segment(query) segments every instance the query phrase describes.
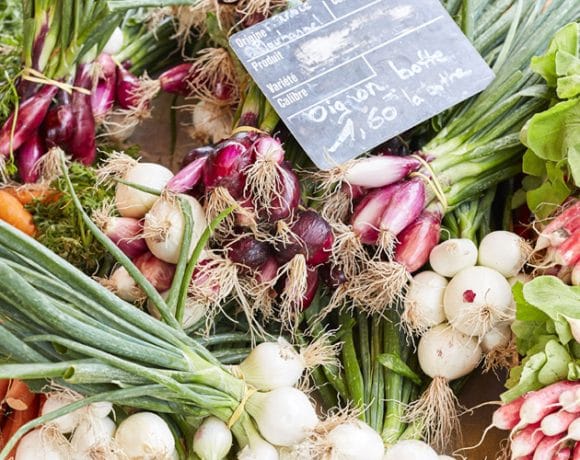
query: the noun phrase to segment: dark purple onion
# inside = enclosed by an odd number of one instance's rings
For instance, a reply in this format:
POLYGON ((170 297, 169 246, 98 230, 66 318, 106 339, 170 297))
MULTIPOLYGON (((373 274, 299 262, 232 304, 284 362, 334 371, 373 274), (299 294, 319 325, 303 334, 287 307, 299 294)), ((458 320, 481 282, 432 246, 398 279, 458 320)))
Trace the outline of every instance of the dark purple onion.
POLYGON ((138 107, 141 102, 136 94, 140 86, 140 82, 139 78, 123 67, 117 67, 116 84, 116 100, 120 107, 124 109, 130 109, 138 107))
POLYGON ((322 281, 329 287, 335 289, 347 282, 347 278, 343 271, 339 267, 335 266, 328 262, 319 268, 319 274, 322 281))
POLYGON ((276 279, 278 273, 279 265, 275 257, 271 255, 262 265, 256 272, 256 278, 258 282, 264 283, 268 283, 276 279))
POLYGON ((207 156, 215 152, 215 147, 211 145, 199 147, 194 148, 188 152, 185 156, 182 161, 181 168, 185 168, 189 164, 201 157, 207 156))
POLYGON ((265 264, 272 255, 272 248, 268 243, 257 240, 251 236, 246 236, 233 242, 227 246, 227 250, 228 258, 235 263, 245 266, 252 270, 257 270, 265 264))
POLYGON ((107 114, 112 108, 115 101, 116 85, 116 64, 108 54, 102 53, 99 57, 97 61, 101 71, 98 82, 91 95, 91 104, 93 115, 97 118, 101 118, 107 114))
POLYGON ((189 81, 193 65, 190 63, 184 63, 175 66, 167 70, 160 75, 158 79, 162 91, 173 94, 187 95, 189 91, 189 81))
POLYGON ((50 109, 45 118, 42 129, 46 144, 50 147, 60 146, 64 148, 67 144, 71 137, 75 128, 72 105, 69 103, 64 104, 60 104, 50 109))
POLYGON ((293 242, 283 245, 278 250, 278 260, 282 263, 287 263, 295 256, 300 254, 305 256, 307 265, 312 267, 325 263, 329 260, 334 240, 332 229, 328 222, 312 209, 300 212, 297 220, 290 227, 291 233, 290 238, 293 242))
POLYGON ((18 173, 23 183, 33 183, 37 181, 39 177, 39 172, 37 166, 37 162, 45 152, 45 146, 42 138, 37 131, 21 146, 16 155, 16 164, 18 168, 18 173))
POLYGON ((260 209, 258 211, 260 218, 272 223, 288 218, 299 205, 301 196, 299 179, 289 162, 283 162, 279 170, 280 176, 278 195, 273 198, 270 210, 260 209))
POLYGON ((52 85, 43 85, 39 91, 21 104, 18 109, 18 117, 13 136, 12 132, 15 113, 11 114, 0 130, 0 156, 8 156, 10 153, 10 140, 12 136, 12 149, 15 150, 21 147, 24 142, 36 132, 42 123, 46 115, 53 98, 57 94, 58 88, 52 85))
POLYGON ((243 144, 233 141, 228 141, 220 148, 216 149, 215 153, 211 155, 206 163, 203 176, 204 180, 204 185, 208 188, 222 187, 226 188, 235 199, 242 197, 245 184, 245 176, 243 172, 250 162, 250 156, 248 150, 243 144))
MULTIPOLYGON (((75 128, 68 143, 69 150, 73 158, 84 164, 90 165, 96 160, 95 120, 92 111, 90 94, 84 94, 78 91, 73 91, 72 100, 72 110, 75 128)), ((90 89, 92 85, 92 78, 89 65, 79 65, 75 79, 75 87, 90 89)))

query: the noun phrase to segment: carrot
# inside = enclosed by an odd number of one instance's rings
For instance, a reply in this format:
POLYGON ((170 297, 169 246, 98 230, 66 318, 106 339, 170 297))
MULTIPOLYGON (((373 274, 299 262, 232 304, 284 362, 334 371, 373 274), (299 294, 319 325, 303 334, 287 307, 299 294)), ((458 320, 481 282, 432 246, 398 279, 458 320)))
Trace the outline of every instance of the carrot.
POLYGON ((14 379, 9 387, 5 397, 6 403, 8 406, 16 411, 22 411, 27 410, 32 403, 35 399, 34 394, 30 391, 28 387, 22 380, 14 379))
POLYGON ((6 396, 10 381, 9 379, 0 379, 0 404, 2 404, 6 396))
POLYGON ((59 198, 60 194, 58 191, 51 189, 46 185, 42 184, 27 184, 15 187, 11 186, 2 188, 1 190, 6 192, 18 199, 22 205, 27 205, 36 200, 40 201, 43 203, 50 203, 55 201, 59 198))
POLYGON ((35 235, 36 229, 33 220, 32 214, 25 209, 23 205, 19 202, 17 198, 2 190, 0 190, 0 220, 4 220, 4 221, 25 233, 31 236, 35 235))
MULTIPOLYGON (((26 410, 22 411, 15 411, 10 415, 5 420, 0 437, 0 449, 4 448, 4 447, 7 442, 21 426, 32 420, 38 416, 39 407, 38 404, 38 398, 35 396, 32 402, 26 410)), ((14 457, 17 445, 9 454, 7 458, 10 459, 14 457)))

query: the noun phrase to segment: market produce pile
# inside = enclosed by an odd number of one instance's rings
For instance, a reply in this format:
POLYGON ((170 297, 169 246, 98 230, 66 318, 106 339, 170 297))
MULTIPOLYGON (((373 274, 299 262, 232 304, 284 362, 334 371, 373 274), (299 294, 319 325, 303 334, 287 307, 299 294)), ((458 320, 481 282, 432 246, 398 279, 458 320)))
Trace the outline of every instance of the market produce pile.
POLYGON ((489 427, 511 432, 505 446, 490 446, 500 459, 580 459, 580 99, 580 4, 575 0, 451 0, 441 1, 496 75, 486 90, 353 160, 326 171, 317 170, 229 48, 228 36, 301 3, 283 0, 196 1, 86 0, 0 1, 0 460, 79 459, 322 459, 351 460, 474 458, 461 438, 461 389, 476 372, 493 372, 506 388, 489 427), (167 142, 161 163, 153 162, 147 145, 136 145, 133 136, 151 118, 168 120, 167 131, 150 134, 167 142), (177 148, 177 129, 192 136, 186 153, 177 148), (158 109, 169 98, 169 114, 158 109))

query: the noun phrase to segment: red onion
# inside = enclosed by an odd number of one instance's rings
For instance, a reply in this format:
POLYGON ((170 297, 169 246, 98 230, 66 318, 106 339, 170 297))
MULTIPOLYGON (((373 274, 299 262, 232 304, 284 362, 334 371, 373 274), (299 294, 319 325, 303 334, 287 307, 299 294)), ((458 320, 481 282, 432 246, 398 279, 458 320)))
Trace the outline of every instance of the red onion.
POLYGON ((233 141, 227 141, 217 148, 215 154, 211 155, 206 163, 204 171, 204 185, 208 188, 222 187, 226 188, 235 199, 242 197, 245 181, 243 171, 250 162, 250 157, 246 148, 243 144, 233 141))
MULTIPOLYGON (((306 310, 311 304, 316 294, 317 290, 319 286, 319 281, 318 270, 314 268, 309 267, 307 270, 306 281, 306 291, 304 292, 299 304, 297 307, 302 311, 306 310)), ((288 280, 286 280, 285 290, 288 283, 288 280)))
POLYGON ((0 157, 10 155, 11 139, 12 138, 12 149, 16 150, 40 127, 46 115, 53 98, 57 94, 58 88, 51 85, 43 85, 37 93, 26 100, 18 107, 17 120, 13 137, 12 137, 12 131, 15 113, 11 114, 0 130, 0 157))
POLYGON ((335 289, 339 287, 347 282, 347 278, 343 271, 339 267, 331 265, 332 264, 328 263, 319 268, 319 273, 320 277, 327 287, 335 289))
POLYGON ((289 261, 295 256, 299 254, 305 255, 307 266, 315 266, 325 263, 330 259, 332 247, 334 242, 334 237, 331 226, 317 212, 310 210, 300 212, 297 220, 290 226, 291 234, 288 236, 291 242, 283 245, 279 250, 277 257, 280 262, 285 263, 289 261))
POLYGON ((100 72, 99 79, 96 86, 93 90, 91 96, 91 106, 93 111, 93 115, 97 118, 101 118, 109 112, 112 108, 115 100, 116 84, 116 64, 108 54, 103 53, 98 57, 96 65, 99 66, 100 72))
POLYGON ((300 201, 300 183, 298 177, 289 162, 283 162, 279 170, 280 177, 279 186, 279 193, 273 198, 271 207, 267 210, 263 209, 257 209, 260 218, 272 223, 288 218, 298 206, 300 201))
POLYGON ((138 257, 133 261, 136 266, 145 277, 159 292, 163 292, 169 289, 171 285, 175 271, 175 265, 162 261, 149 252, 146 252, 138 257))
POLYGON ((268 160, 280 164, 284 161, 284 150, 280 141, 270 136, 263 136, 256 140, 253 145, 252 152, 254 160, 268 160))
POLYGON ((235 263, 242 265, 252 270, 257 270, 265 264, 271 256, 272 250, 269 244, 265 242, 257 240, 251 236, 246 236, 233 242, 227 246, 227 250, 228 258, 235 263))
POLYGON ((127 217, 106 217, 100 219, 98 223, 102 230, 129 258, 133 259, 148 251, 146 243, 142 236, 142 222, 138 219, 127 217))
POLYGON ((348 184, 371 188, 381 187, 396 183, 406 177, 409 173, 418 169, 421 167, 421 162, 415 158, 411 157, 385 156, 373 156, 353 161, 346 169, 344 175, 344 179, 348 184))
POLYGON ((37 162, 46 151, 42 137, 36 131, 30 138, 25 141, 18 151, 16 158, 16 164, 18 168, 18 172, 21 179, 24 183, 32 183, 37 181, 39 177, 39 172, 37 166, 37 162))
MULTIPOLYGON (((91 101, 91 96, 77 91, 73 91, 72 100, 72 112, 75 125, 75 128, 68 143, 69 150, 73 158, 84 164, 90 165, 95 161, 96 157, 95 120, 92 112, 91 101)), ((80 65, 77 69, 77 73, 75 79, 75 86, 81 88, 90 89, 92 85, 92 78, 89 65, 80 65)))
POLYGON ((421 213, 425 205, 425 186, 422 179, 416 178, 396 185, 392 196, 380 219, 380 229, 382 236, 394 237, 397 235, 415 220, 421 213))
POLYGON ((176 193, 183 193, 194 188, 200 181, 202 177, 205 165, 208 159, 208 156, 201 156, 187 165, 172 178, 167 184, 167 190, 176 193))
POLYGON ((140 87, 140 79, 122 66, 117 66, 116 85, 116 100, 120 107, 124 109, 133 109, 139 106, 142 102, 137 94, 140 87))
POLYGON ((396 185, 392 185, 374 190, 363 198, 356 207, 353 215, 351 219, 351 223, 354 233, 359 236, 362 243, 367 244, 375 244, 379 235, 379 227, 382 215, 389 204, 396 189, 396 185))
POLYGON ((75 124, 72 106, 70 103, 64 103, 52 108, 48 111, 42 127, 43 132, 46 144, 50 147, 65 147, 70 139, 75 128, 75 124))
POLYGON ((398 236, 399 242, 395 250, 395 261, 405 266, 411 274, 421 268, 429 259, 430 251, 437 245, 440 236, 441 220, 441 213, 425 210, 415 221, 401 232, 398 236))
POLYGON ((275 257, 271 255, 259 268, 256 272, 256 278, 258 282, 263 283, 269 283, 276 279, 278 273, 279 265, 275 257))
POLYGON ((192 149, 187 153, 182 161, 181 168, 185 168, 189 164, 201 157, 207 156, 215 152, 215 147, 211 145, 206 146, 198 147, 192 149))
POLYGON ((191 74, 193 66, 191 63, 182 63, 167 70, 160 75, 158 79, 162 91, 173 94, 187 95, 189 91, 189 79, 192 78, 191 74))

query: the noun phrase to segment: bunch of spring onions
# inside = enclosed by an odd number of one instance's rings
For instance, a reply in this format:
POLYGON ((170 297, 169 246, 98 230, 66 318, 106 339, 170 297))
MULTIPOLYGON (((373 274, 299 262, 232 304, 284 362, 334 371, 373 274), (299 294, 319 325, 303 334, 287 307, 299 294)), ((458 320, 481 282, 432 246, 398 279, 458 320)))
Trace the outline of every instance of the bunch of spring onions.
MULTIPOLYGON (((188 249, 193 244, 191 234, 185 231, 180 259, 167 303, 130 261, 96 226, 85 212, 79 209, 83 219, 95 236, 134 278, 157 309, 164 322, 155 319, 122 300, 35 241, 0 221, 0 310, 2 319, 0 348, 8 363, 0 365, 0 376, 27 380, 50 379, 59 384, 71 387, 87 397, 25 424, 11 439, 0 453, 2 460, 22 435, 31 429, 96 401, 109 401, 159 413, 186 416, 214 416, 228 424, 240 448, 249 451, 248 458, 279 458, 275 446, 291 447, 306 440, 320 422, 312 403, 304 393, 293 387, 305 366, 297 353, 295 362, 280 358, 280 365, 289 365, 292 371, 269 374, 270 360, 256 359, 240 366, 241 371, 229 371, 197 341, 186 335, 179 325, 180 312, 191 272, 214 223, 207 229, 190 258, 188 249)), ((186 230, 190 228, 193 216, 182 199, 186 230)), ((77 196, 71 188, 72 198, 79 207, 77 196)), ((148 453, 153 456, 167 454, 162 451, 148 453)))
MULTIPOLYGON (((530 59, 546 47, 552 35, 579 11, 575 1, 561 0, 545 5, 541 2, 515 2, 509 11, 514 15, 504 40, 500 40, 502 19, 474 39, 477 46, 497 74, 495 81, 482 93, 442 116, 443 126, 437 135, 415 154, 408 157, 372 156, 352 161, 326 173, 318 174, 324 197, 331 196, 322 212, 334 224, 336 235, 333 259, 338 269, 342 270, 347 280, 342 289, 361 309, 380 312, 405 286, 409 273, 416 271, 428 260, 430 251, 440 238, 441 221, 444 215, 465 201, 479 196, 494 185, 519 173, 524 149, 519 140, 519 131, 529 117, 546 106, 546 89, 530 69, 530 59)), ((494 7, 490 7, 485 19, 502 16, 494 7)))

